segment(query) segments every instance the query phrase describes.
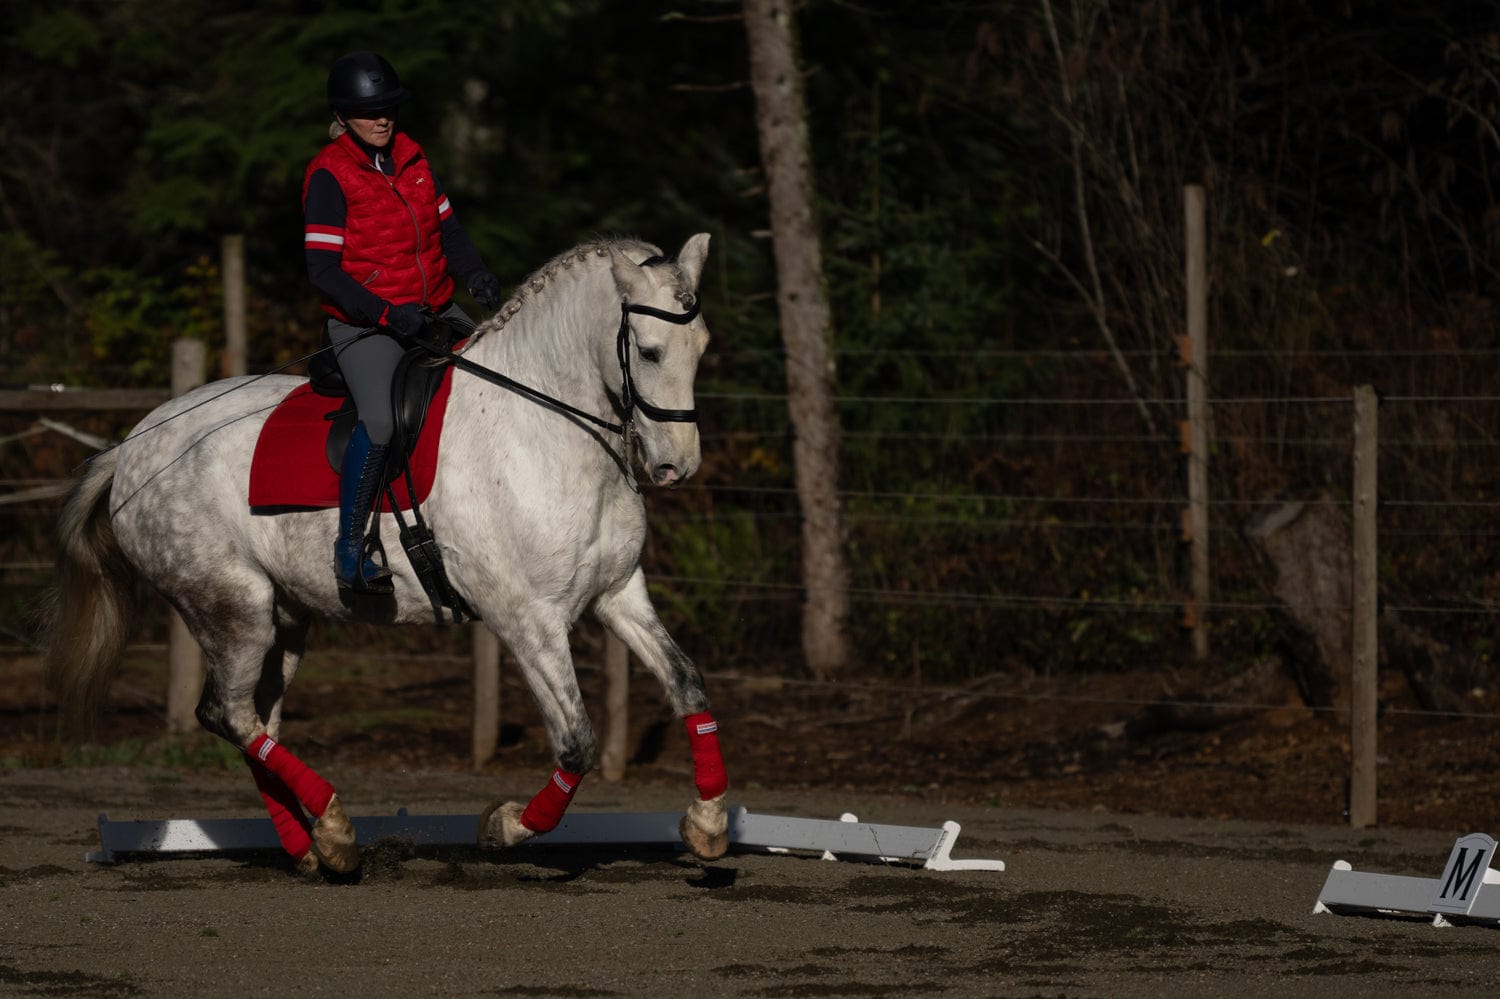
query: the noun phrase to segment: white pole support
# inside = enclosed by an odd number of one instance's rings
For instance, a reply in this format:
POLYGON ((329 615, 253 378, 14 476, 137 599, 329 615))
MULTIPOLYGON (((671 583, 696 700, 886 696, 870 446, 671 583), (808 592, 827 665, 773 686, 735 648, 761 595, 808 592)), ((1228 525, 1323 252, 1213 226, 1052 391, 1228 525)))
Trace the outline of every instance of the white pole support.
POLYGON ((1336 861, 1326 879, 1313 913, 1378 916, 1431 916, 1434 926, 1448 926, 1455 920, 1500 923, 1500 872, 1491 867, 1495 857, 1496 841, 1484 833, 1471 833, 1456 840, 1439 879, 1357 872, 1346 861, 1336 861))

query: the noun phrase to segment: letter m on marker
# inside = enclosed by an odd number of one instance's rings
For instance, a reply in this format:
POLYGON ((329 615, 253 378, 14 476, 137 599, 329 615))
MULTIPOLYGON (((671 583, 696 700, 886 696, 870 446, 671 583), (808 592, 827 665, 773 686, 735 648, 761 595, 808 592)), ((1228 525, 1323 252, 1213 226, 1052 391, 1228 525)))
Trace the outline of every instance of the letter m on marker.
POLYGON ((1457 840, 1446 864, 1442 878, 1437 882, 1438 888, 1437 895, 1429 906, 1429 911, 1464 914, 1470 911, 1478 895, 1496 848, 1496 841, 1485 834, 1474 833, 1457 840))
POLYGON ((1480 863, 1485 859, 1484 852, 1477 852, 1468 867, 1464 866, 1467 848, 1460 847, 1446 874, 1443 886, 1439 894, 1440 898, 1461 901, 1467 901, 1473 888, 1475 878, 1478 873, 1480 863))

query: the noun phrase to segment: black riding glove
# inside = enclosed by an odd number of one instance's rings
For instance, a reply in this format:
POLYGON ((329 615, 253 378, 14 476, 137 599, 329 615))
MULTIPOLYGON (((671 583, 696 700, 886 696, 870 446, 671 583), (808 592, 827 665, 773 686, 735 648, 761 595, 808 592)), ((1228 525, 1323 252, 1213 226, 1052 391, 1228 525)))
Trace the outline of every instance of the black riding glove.
POLYGON ((468 281, 468 290, 478 304, 486 311, 493 312, 501 303, 501 286, 497 277, 487 270, 481 270, 472 275, 468 281))
POLYGON ((422 334, 425 326, 425 320, 418 305, 414 303, 400 305, 389 304, 380 324, 403 336, 418 337, 422 334))

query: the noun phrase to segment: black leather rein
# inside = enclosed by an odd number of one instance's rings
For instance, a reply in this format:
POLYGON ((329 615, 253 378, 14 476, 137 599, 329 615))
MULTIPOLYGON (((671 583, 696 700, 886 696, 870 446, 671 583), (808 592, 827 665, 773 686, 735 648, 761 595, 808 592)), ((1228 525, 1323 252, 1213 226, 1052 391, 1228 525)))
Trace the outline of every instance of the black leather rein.
POLYGON ((633 410, 638 409, 651 420, 659 422, 697 422, 697 409, 682 410, 662 409, 642 398, 633 380, 630 363, 630 314, 644 315, 677 325, 686 325, 699 315, 700 306, 696 298, 690 308, 681 313, 672 313, 628 302, 621 303, 621 318, 617 339, 617 355, 622 369, 621 408, 624 414, 624 424, 619 424, 607 421, 500 373, 471 361, 464 357, 423 340, 413 341, 445 362, 481 379, 511 390, 542 405, 579 418, 628 439, 633 410))

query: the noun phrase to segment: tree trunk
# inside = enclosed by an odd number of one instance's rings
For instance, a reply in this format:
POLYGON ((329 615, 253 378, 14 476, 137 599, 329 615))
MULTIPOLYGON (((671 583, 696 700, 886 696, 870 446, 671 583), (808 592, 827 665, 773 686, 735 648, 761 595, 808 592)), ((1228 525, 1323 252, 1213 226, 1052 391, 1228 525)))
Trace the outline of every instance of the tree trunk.
POLYGON ((840 432, 833 400, 834 369, 830 310, 823 281, 820 241, 814 219, 812 169, 802 81, 797 62, 794 15, 788 0, 743 0, 761 154, 767 178, 778 289, 777 302, 786 356, 789 413, 795 436, 793 454, 798 495, 803 519, 802 562, 804 589, 803 650, 809 670, 820 679, 840 672, 847 660, 848 573, 844 550, 844 531, 838 497, 840 432))
POLYGON ((1278 617, 1282 643, 1298 684, 1310 704, 1349 710, 1352 660, 1352 560, 1349 522, 1327 503, 1307 504, 1292 502, 1270 511, 1249 526, 1248 535, 1260 545, 1275 569, 1274 594, 1283 602, 1278 617))

